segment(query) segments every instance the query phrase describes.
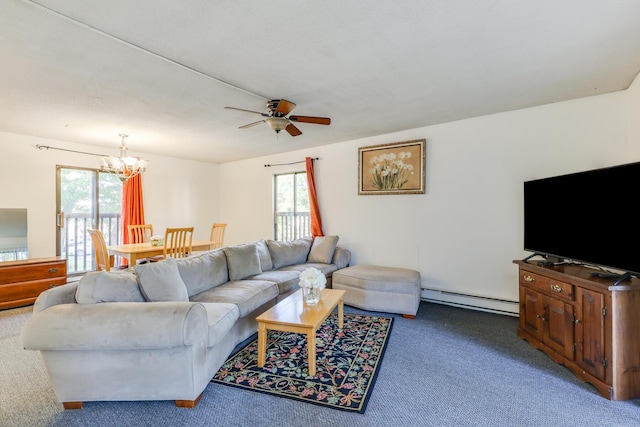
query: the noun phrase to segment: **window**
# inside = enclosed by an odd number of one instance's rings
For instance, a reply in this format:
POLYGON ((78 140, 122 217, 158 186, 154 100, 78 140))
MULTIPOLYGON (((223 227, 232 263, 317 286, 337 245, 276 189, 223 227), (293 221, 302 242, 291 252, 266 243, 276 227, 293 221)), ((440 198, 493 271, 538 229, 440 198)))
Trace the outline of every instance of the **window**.
POLYGON ((293 173, 274 175, 274 230, 275 240, 283 241, 294 240, 298 238, 310 235, 310 211, 306 172, 297 172, 293 173))
POLYGON ((98 228, 103 232, 107 245, 121 244, 122 214, 122 182, 112 174, 91 169, 57 166, 57 213, 58 217, 57 226, 57 255, 67 258, 67 273, 70 275, 87 272, 95 269, 95 258, 91 238, 85 229, 90 228, 98 228))

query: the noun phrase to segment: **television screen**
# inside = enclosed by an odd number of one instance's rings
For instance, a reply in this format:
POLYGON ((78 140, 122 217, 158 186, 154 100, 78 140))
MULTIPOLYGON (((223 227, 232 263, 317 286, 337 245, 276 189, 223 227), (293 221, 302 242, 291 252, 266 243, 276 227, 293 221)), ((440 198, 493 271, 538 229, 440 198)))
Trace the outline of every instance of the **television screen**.
POLYGON ((634 248, 640 237, 640 213, 635 206, 635 199, 639 193, 636 186, 640 184, 640 162, 547 178, 528 181, 524 183, 524 250, 543 255, 568 259, 636 274, 640 274, 640 255, 634 248))

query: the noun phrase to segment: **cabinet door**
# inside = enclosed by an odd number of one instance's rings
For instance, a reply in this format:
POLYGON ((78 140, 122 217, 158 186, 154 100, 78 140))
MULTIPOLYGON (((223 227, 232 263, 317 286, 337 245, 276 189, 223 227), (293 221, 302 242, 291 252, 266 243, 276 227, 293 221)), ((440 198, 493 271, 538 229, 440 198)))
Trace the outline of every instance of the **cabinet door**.
POLYGON ((577 288, 577 315, 575 328, 577 341, 576 356, 576 361, 580 367, 597 378, 603 380, 605 379, 606 366, 605 351, 605 325, 604 318, 605 298, 602 293, 582 288, 577 288))
POLYGON ((534 290, 524 286, 520 286, 520 328, 539 340, 543 341, 543 307, 542 294, 534 290))
POLYGON ((574 325, 573 306, 557 299, 543 295, 543 342, 551 348, 568 359, 573 360, 574 356, 574 325))

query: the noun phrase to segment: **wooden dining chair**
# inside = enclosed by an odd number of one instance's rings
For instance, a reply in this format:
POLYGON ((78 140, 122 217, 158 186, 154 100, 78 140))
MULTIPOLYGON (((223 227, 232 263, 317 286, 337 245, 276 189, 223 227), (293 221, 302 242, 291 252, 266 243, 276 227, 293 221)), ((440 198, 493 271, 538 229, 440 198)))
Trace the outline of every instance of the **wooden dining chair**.
POLYGON ((219 223, 214 223, 212 226, 210 236, 211 245, 211 249, 215 249, 220 248, 223 246, 224 239, 224 235, 227 224, 219 223))
POLYGON ((129 243, 145 243, 150 242, 151 238, 153 235, 153 226, 150 224, 137 224, 133 225, 128 225, 128 233, 129 243))
POLYGON ((192 251, 192 240, 194 227, 188 227, 184 228, 167 228, 165 233, 163 254, 163 258, 171 257, 174 258, 184 258, 190 255, 192 251))
POLYGON ((101 270, 110 271, 114 266, 114 255, 109 255, 104 237, 102 233, 99 229, 95 229, 87 228, 87 232, 90 234, 92 241, 95 255, 96 263, 96 270, 100 271, 101 270))

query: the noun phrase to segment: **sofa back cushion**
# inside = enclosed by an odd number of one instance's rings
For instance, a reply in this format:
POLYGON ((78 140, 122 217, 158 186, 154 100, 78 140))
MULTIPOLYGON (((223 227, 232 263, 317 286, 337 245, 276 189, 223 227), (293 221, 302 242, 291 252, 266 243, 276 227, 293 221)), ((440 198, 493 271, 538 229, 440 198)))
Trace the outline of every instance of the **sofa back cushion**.
POLYGON ((189 301, 186 287, 179 273, 177 263, 174 258, 168 258, 159 262, 154 262, 143 264, 139 264, 134 267, 137 277, 138 283, 143 294, 148 301, 189 301))
POLYGON ((141 292, 135 277, 131 272, 124 271, 118 272, 94 271, 85 274, 78 283, 75 297, 78 304, 89 304, 111 302, 144 302, 145 300, 141 292))
POLYGON ((257 247, 255 244, 242 244, 244 245, 229 246, 223 248, 227 258, 227 263, 229 271, 229 279, 232 281, 241 280, 247 277, 258 274, 262 272, 257 247))
POLYGON ((319 263, 330 264, 332 260, 339 236, 318 236, 314 238, 308 257, 307 261, 311 263, 319 263))
POLYGON ((209 251, 199 255, 178 260, 177 264, 180 276, 185 284, 189 297, 229 281, 227 262, 226 255, 222 249, 209 251))
POLYGON ((249 243, 251 244, 255 244, 257 248, 260 261, 261 272, 269 271, 273 269, 273 265, 270 253, 265 240, 258 240, 249 243))
POLYGON ((313 240, 310 236, 291 241, 283 241, 267 240, 267 244, 271 257, 274 270, 285 266, 296 264, 301 264, 306 262, 311 246, 313 240))

